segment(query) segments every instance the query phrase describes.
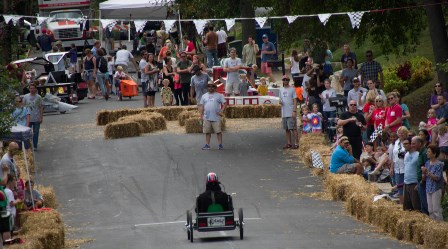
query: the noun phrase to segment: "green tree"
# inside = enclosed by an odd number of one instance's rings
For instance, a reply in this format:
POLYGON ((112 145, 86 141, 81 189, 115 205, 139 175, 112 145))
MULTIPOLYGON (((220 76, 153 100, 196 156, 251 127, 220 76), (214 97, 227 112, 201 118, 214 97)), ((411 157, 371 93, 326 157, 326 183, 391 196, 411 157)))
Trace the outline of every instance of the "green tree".
POLYGON ((13 116, 12 118, 12 113, 14 109, 14 103, 16 90, 18 90, 19 83, 17 79, 6 70, 5 67, 0 67, 0 138, 1 138, 9 134, 11 126, 16 125, 13 116))

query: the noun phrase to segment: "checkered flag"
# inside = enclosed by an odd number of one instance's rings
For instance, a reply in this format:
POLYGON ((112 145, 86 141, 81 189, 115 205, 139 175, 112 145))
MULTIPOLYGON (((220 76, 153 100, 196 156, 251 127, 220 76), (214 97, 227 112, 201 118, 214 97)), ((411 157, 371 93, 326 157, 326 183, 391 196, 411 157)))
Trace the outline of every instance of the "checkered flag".
POLYGON ((375 141, 377 137, 382 135, 382 124, 380 124, 377 128, 372 134, 370 137, 370 142, 374 142, 375 141))
POLYGON ((312 164, 313 167, 322 169, 324 168, 324 164, 321 158, 321 155, 317 152, 313 150, 311 150, 311 154, 312 164))
POLYGON ((359 12, 347 12, 348 15, 350 19, 352 26, 352 28, 356 28, 355 27, 359 29, 362 18, 362 17, 364 13, 365 12, 361 11, 359 12))
POLYGON ((110 32, 112 30, 112 26, 113 27, 116 25, 117 21, 112 19, 101 19, 101 24, 103 28, 108 28, 110 32))

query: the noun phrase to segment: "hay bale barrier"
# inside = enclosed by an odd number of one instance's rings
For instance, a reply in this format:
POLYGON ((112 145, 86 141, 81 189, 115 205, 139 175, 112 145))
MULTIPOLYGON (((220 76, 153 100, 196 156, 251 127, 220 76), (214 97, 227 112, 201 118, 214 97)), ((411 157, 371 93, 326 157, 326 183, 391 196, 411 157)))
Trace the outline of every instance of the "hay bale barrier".
POLYGON ((122 121, 119 121, 107 124, 105 128, 104 133, 106 139, 113 139, 129 137, 133 137, 140 136, 142 133, 143 129, 141 125, 137 122, 135 121, 131 121, 126 120, 122 121))
MULTIPOLYGON (((203 133, 203 122, 200 118, 199 116, 195 117, 192 117, 186 120, 185 123, 185 127, 186 133, 203 133)), ((222 117, 221 118, 221 130, 224 131, 225 131, 226 125, 226 118, 222 117)))
MULTIPOLYGON (((376 185, 367 182, 361 177, 356 175, 338 174, 333 174, 328 171, 329 161, 324 160, 324 170, 320 171, 326 192, 330 194, 333 200, 338 201, 344 201, 346 211, 353 216, 362 221, 376 226, 382 229, 382 231, 397 239, 415 243, 421 245, 425 248, 448 248, 448 223, 435 221, 420 212, 411 211, 404 211, 401 205, 384 199, 374 202, 372 198, 380 192, 376 185)), ((330 148, 322 134, 307 134, 301 136, 299 150, 298 154, 302 159, 305 165, 312 167, 310 148, 322 154, 330 151, 330 148)))
POLYGON ((200 113, 197 111, 184 111, 180 113, 178 117, 179 125, 181 126, 185 126, 185 121, 190 118, 195 117, 199 118, 200 117, 200 113))
POLYGON ((38 185, 37 188, 38 190, 41 194, 44 200, 44 205, 46 208, 50 208, 55 209, 58 207, 58 203, 56 197, 55 192, 52 186, 48 186, 38 185))

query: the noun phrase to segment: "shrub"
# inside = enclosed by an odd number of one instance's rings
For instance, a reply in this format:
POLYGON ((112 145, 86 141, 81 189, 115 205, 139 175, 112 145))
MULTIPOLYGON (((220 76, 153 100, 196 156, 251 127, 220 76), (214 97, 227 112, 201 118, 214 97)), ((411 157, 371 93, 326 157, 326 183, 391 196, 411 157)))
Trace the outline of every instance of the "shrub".
POLYGON ((385 88, 386 93, 395 89, 399 90, 403 95, 409 92, 417 89, 423 86, 427 82, 431 80, 432 62, 424 57, 416 56, 407 61, 403 65, 396 64, 391 66, 387 68, 383 71, 385 84, 384 88, 385 88))

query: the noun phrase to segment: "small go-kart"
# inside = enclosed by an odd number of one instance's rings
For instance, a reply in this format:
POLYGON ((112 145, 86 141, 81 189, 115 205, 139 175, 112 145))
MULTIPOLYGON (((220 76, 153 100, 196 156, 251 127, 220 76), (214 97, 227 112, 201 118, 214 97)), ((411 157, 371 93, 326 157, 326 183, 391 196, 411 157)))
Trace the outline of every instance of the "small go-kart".
MULTIPOLYGON (((193 219, 192 211, 188 210, 186 211, 187 220, 185 226, 187 233, 187 239, 193 242, 193 234, 194 230, 201 232, 206 232, 223 231, 239 229, 240 240, 243 240, 244 234, 244 228, 243 209, 241 208, 238 209, 238 219, 235 219, 235 216, 233 206, 232 199, 230 195, 228 195, 229 205, 229 210, 211 212, 210 209, 205 212, 200 212, 196 213, 196 217, 193 219)), ((196 203, 196 207, 199 205, 196 203)))

